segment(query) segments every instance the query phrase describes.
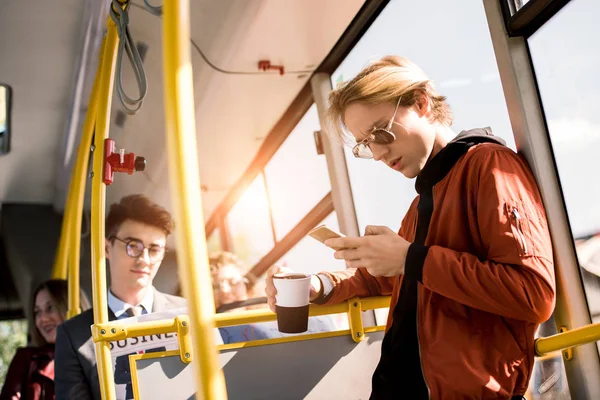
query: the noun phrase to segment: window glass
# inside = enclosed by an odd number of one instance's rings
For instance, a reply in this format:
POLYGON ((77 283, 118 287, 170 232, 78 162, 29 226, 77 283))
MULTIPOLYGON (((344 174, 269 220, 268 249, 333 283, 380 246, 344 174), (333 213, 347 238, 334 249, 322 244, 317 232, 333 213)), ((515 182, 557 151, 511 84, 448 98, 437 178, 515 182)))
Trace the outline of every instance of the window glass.
POLYGON ((320 129, 316 104, 311 107, 264 169, 273 216, 277 240, 281 240, 330 190, 330 183, 325 156, 317 154, 314 138, 314 132, 320 129))
POLYGON ((595 18, 600 12, 600 3, 592 0, 581 0, 569 3, 534 34, 528 40, 534 68, 561 184, 573 238, 575 243, 584 286, 593 323, 600 322, 600 201, 600 180, 598 176, 600 164, 597 154, 600 149, 600 115, 597 109, 600 102, 600 53, 597 39, 600 35, 600 29, 595 18))
POLYGON ((214 253, 220 251, 222 248, 220 240, 220 231, 217 227, 207 239, 206 241, 208 254, 214 253))
POLYGON ((232 246, 232 251, 248 266, 252 266, 273 247, 274 244, 270 221, 268 204, 264 182, 262 175, 259 175, 247 189, 244 194, 233 207, 229 213, 227 219, 232 246))
MULTIPOLYGON (((287 253, 277 262, 281 265, 284 265, 296 271, 314 274, 323 271, 337 271, 345 269, 345 264, 343 260, 334 259, 333 255, 334 251, 312 237, 307 236, 301 240, 287 253)), ((335 211, 318 225, 325 224, 335 231, 339 231, 337 216, 335 211)))
MULTIPOLYGON (((423 2, 390 2, 378 18, 332 76, 335 87, 338 81, 351 79, 371 60, 387 55, 399 55, 410 59, 422 68, 434 82, 439 92, 447 98, 454 115, 453 129, 456 133, 466 129, 490 126, 495 134, 506 140, 508 145, 514 149, 514 142, 482 2, 478 1, 461 2, 461 6, 457 7, 456 3, 443 0, 434 0, 423 2)), ((402 218, 416 194, 413 180, 409 180, 381 163, 370 160, 355 160, 351 152, 347 152, 348 166, 361 233, 368 224, 386 225, 395 230, 399 228, 402 218)))

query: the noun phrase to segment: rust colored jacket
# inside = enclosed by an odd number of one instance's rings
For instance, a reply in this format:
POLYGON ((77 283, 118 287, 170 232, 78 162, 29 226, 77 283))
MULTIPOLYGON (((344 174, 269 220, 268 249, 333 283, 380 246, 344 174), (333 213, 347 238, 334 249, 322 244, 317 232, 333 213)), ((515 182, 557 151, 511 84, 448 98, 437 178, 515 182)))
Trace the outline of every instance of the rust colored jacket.
POLYGON ((355 296, 392 295, 386 335, 382 345, 382 358, 373 379, 373 399, 402 398, 461 399, 508 399, 526 392, 534 361, 534 334, 539 324, 551 316, 555 301, 555 285, 552 247, 542 201, 534 178, 525 161, 485 129, 463 132, 431 160, 417 179, 416 186, 419 195, 412 203, 401 225, 399 235, 411 242, 406 261, 405 275, 392 278, 375 278, 363 269, 350 269, 340 272, 319 274, 326 290, 317 303, 334 304, 355 296), (419 380, 424 380, 423 390, 418 390, 419 380))

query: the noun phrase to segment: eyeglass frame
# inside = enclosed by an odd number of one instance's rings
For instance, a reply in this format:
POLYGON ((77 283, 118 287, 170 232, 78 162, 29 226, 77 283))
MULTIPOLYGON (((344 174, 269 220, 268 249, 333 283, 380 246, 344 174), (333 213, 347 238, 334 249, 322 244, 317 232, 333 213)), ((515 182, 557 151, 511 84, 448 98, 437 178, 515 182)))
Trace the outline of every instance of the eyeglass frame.
POLYGON ((369 144, 373 142, 377 144, 391 144, 396 140, 396 136, 391 130, 394 123, 403 127, 403 126, 395 121, 399 105, 402 99, 401 95, 398 100, 393 114, 386 127, 384 128, 380 128, 374 127, 369 135, 368 135, 362 140, 358 142, 353 146, 352 151, 355 158, 368 159, 372 159, 373 157, 372 151, 370 148, 369 144), (391 140, 388 142, 379 143, 376 141, 375 132, 381 131, 390 136, 391 140), (360 156, 360 146, 363 146, 371 151, 371 156, 363 157, 360 156))
POLYGON ((239 279, 234 283, 231 279, 225 279, 218 282, 213 283, 213 291, 222 291, 223 285, 226 281, 227 282, 230 288, 233 289, 239 287, 243 284, 244 284, 244 286, 248 287, 249 282, 248 278, 247 278, 243 276, 239 279))
POLYGON ((156 263, 162 261, 169 250, 166 246, 156 245, 158 244, 152 244, 146 247, 143 242, 139 239, 135 238, 131 238, 127 240, 122 239, 114 235, 109 237, 109 241, 115 239, 125 244, 125 251, 128 256, 132 258, 136 258, 136 259, 140 257, 144 254, 144 250, 148 250, 148 257, 151 262, 156 263), (129 246, 131 242, 136 242, 141 244, 143 246, 141 252, 136 256, 130 254, 129 250, 129 246), (152 258, 149 250, 153 247, 158 248, 163 250, 162 257, 157 260, 152 258))

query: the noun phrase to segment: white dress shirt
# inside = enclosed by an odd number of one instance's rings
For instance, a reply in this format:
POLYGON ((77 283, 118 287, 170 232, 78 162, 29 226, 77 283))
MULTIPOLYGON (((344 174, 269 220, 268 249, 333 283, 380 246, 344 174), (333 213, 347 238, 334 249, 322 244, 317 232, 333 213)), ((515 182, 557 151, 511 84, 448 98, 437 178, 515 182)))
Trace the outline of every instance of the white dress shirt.
POLYGON ((138 306, 142 306, 143 308, 142 314, 147 313, 151 313, 152 311, 154 299, 154 290, 151 286, 147 291, 145 295, 140 304, 134 305, 129 304, 116 297, 109 288, 108 293, 108 297, 107 299, 109 307, 114 314, 117 319, 129 317, 125 312, 130 308, 138 306))

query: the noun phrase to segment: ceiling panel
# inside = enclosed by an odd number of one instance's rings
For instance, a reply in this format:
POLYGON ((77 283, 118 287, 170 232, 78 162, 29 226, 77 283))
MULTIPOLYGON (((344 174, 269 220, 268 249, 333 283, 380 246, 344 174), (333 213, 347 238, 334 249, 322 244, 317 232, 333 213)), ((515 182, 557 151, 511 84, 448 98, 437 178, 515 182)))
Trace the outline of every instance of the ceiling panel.
POLYGON ((1 0, 0 5, 0 83, 9 84, 13 89, 12 136, 12 149, 9 154, 0 156, 0 202, 28 202, 49 203, 54 193, 55 168, 62 140, 68 106, 70 98, 81 28, 81 19, 85 3, 80 0, 57 0, 49 1, 27 0, 1 0))
MULTIPOLYGON (((334 0, 324 2, 317 0, 254 1, 238 0, 192 1, 192 35, 194 41, 209 60, 221 69, 256 73, 258 60, 268 59, 274 64, 283 64, 288 71, 301 71, 314 68, 323 60, 362 5, 364 1, 334 0)), ((204 214, 206 218, 248 166, 268 133, 309 78, 309 73, 289 73, 281 76, 276 73, 249 75, 224 74, 209 67, 196 49, 192 48, 195 92, 197 141, 203 191, 204 214)), ((148 160, 147 172, 138 175, 118 177, 107 193, 108 201, 115 201, 126 193, 145 192, 163 204, 169 206, 168 176, 166 168, 163 125, 160 32, 158 19, 142 9, 132 9, 131 28, 135 39, 150 45, 145 61, 150 87, 144 107, 136 116, 128 117, 124 128, 111 128, 111 136, 117 140, 117 145, 145 156, 148 160)), ((126 70, 125 77, 129 84, 133 81, 133 76, 126 70)), ((120 106, 115 100, 113 104, 113 114, 119 110, 120 106)))

